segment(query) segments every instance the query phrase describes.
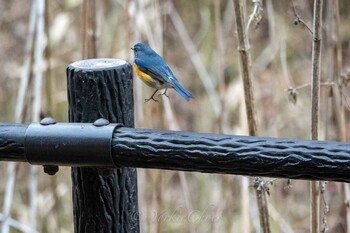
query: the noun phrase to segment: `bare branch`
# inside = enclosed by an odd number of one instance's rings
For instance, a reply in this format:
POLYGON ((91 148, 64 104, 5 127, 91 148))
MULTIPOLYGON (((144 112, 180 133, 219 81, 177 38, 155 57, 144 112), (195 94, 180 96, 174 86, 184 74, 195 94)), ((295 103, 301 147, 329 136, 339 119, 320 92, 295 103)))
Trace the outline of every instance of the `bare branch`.
POLYGON ((294 2, 295 1, 291 0, 293 8, 293 11, 295 16, 294 23, 295 25, 299 25, 300 23, 304 25, 309 31, 312 35, 313 33, 313 32, 310 27, 306 24, 306 22, 302 20, 296 10, 296 8, 294 4, 294 2))
POLYGON ((261 0, 252 0, 252 1, 254 5, 253 11, 249 17, 248 22, 247 20, 246 32, 248 35, 249 28, 253 20, 255 21, 256 27, 256 28, 258 27, 260 22, 262 18, 261 13, 263 9, 262 6, 261 0))
MULTIPOLYGON (((311 130, 312 140, 318 140, 319 109, 320 103, 320 78, 321 56, 321 41, 322 19, 322 10, 323 0, 314 0, 313 32, 312 55, 312 82, 311 89, 312 95, 311 124, 311 130)), ((311 201, 310 205, 311 217, 311 233, 319 233, 320 197, 320 182, 312 181, 310 185, 310 197, 311 201)))

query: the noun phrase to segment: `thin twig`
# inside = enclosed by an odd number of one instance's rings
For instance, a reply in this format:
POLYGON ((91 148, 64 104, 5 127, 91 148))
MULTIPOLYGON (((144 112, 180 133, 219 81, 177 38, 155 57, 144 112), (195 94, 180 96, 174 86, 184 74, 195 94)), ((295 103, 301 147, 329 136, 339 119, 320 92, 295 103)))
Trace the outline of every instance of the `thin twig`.
POLYGON ((250 49, 249 43, 245 29, 244 17, 243 8, 243 3, 239 0, 234 0, 234 7, 236 18, 237 29, 238 43, 238 49, 240 54, 240 58, 242 70, 242 74, 244 89, 246 109, 249 125, 248 123, 249 131, 249 135, 253 136, 257 136, 257 126, 255 112, 255 106, 253 93, 252 80, 253 75, 251 69, 251 57, 249 49, 250 49))
POLYGON ((54 96, 53 92, 52 83, 52 78, 51 74, 52 70, 51 61, 51 52, 50 23, 50 9, 49 7, 50 1, 47 1, 45 5, 45 24, 44 22, 45 34, 47 39, 46 48, 44 52, 45 59, 47 63, 47 68, 44 75, 45 79, 45 89, 46 105, 48 106, 47 111, 47 115, 50 116, 52 115, 52 111, 54 107, 53 100, 53 96, 54 96))
MULTIPOLYGON (((245 102, 246 107, 246 111, 248 122, 249 133, 252 137, 257 135, 257 125, 255 113, 255 106, 253 93, 252 80, 253 75, 251 67, 251 59, 250 48, 247 34, 245 28, 245 22, 243 8, 243 4, 242 0, 234 0, 233 2, 236 19, 237 32, 238 42, 238 50, 240 54, 241 69, 241 73, 243 81, 245 102)), ((259 186, 255 189, 259 213, 260 224, 261 228, 264 233, 269 233, 271 232, 269 220, 268 207, 267 198, 265 189, 260 189, 259 186)))
MULTIPOLYGON (((135 126, 143 126, 145 117, 144 118, 143 103, 143 96, 142 98, 143 92, 143 86, 141 82, 137 81, 136 81, 134 85, 135 89, 134 91, 135 95, 135 102, 134 100, 135 108, 135 117, 136 119, 135 126)), ((131 8, 132 3, 134 3, 135 11, 141 13, 135 14, 133 14, 132 23, 130 23, 131 27, 129 28, 134 27, 133 34, 134 32, 134 41, 132 45, 130 47, 134 45, 134 42, 138 42, 141 41, 141 31, 137 22, 140 15, 144 10, 143 9, 143 1, 139 0, 134 0, 136 1, 127 1, 128 3, 128 8, 131 8)), ((142 222, 140 225, 142 226, 142 222)))
POLYGON ((288 221, 285 220, 274 206, 269 202, 269 208, 271 216, 271 217, 278 225, 280 229, 279 232, 290 233, 294 233, 293 229, 292 228, 288 222, 288 221))
MULTIPOLYGON (((307 87, 311 85, 311 81, 310 83, 305 83, 295 87, 289 88, 290 89, 297 90, 307 87)), ((320 86, 328 86, 330 87, 335 85, 336 84, 332 81, 329 81, 325 82, 320 82, 320 86)))
POLYGON ((29 188, 30 208, 29 216, 30 220, 30 226, 32 230, 35 230, 37 226, 37 220, 36 222, 37 216, 37 202, 38 194, 37 196, 38 190, 37 191, 38 185, 38 167, 36 166, 32 166, 30 167, 29 184, 29 188))
MULTIPOLYGON (((349 230, 350 226, 349 222, 350 220, 350 212, 349 214, 350 210, 349 211, 350 207, 350 186, 347 182, 345 185, 344 183, 344 191, 345 205, 347 212, 346 216, 347 224, 346 229, 349 230)), ((348 230, 347 232, 349 232, 348 230)))
POLYGON ((246 30, 246 34, 248 34, 251 23, 255 20, 257 26, 256 27, 258 26, 261 20, 262 16, 261 17, 262 5, 261 0, 252 0, 254 7, 252 12, 247 22, 246 30))
MULTIPOLYGON (((191 198, 190 190, 187 177, 185 172, 181 171, 176 172, 178 173, 180 180, 181 187, 183 192, 182 192, 186 207, 189 210, 193 210, 191 198)), ((189 224, 188 227, 188 231, 191 233, 197 232, 196 231, 194 227, 193 224, 189 224)))
MULTIPOLYGON (((242 230, 243 233, 250 233, 250 226, 251 224, 249 220, 249 209, 250 205, 249 190, 249 179, 246 177, 241 177, 240 183, 241 185, 241 206, 242 226, 244 226, 242 230)), ((233 230, 232 228, 231 232, 236 232, 237 230, 238 229, 233 230)), ((231 228, 235 227, 233 223, 231 228)))
MULTIPOLYGON (((43 84, 44 50, 46 42, 45 39, 45 26, 44 28, 45 20, 45 0, 37 0, 37 8, 38 6, 37 15, 37 20, 35 44, 35 72, 34 95, 32 115, 32 120, 37 123, 40 119, 40 115, 42 108, 42 94, 43 90, 42 85, 43 84)), ((32 166, 30 169, 29 183, 30 205, 30 225, 33 230, 37 229, 36 228, 37 198, 37 185, 38 181, 37 172, 38 168, 36 166, 32 166)))
MULTIPOLYGON (((298 92, 298 90, 309 86, 312 84, 310 83, 306 83, 295 87, 292 87, 287 89, 288 95, 288 99, 294 104, 296 104, 297 100, 298 92)), ((334 82, 324 82, 319 84, 321 85, 319 86, 325 86, 332 87, 334 86, 334 82)))
MULTIPOLYGON (((340 38, 340 31, 339 33, 340 27, 339 2, 338 0, 334 0, 332 5, 330 3, 331 8, 330 12, 331 16, 330 20, 334 21, 332 25, 332 30, 330 31, 330 35, 333 35, 331 41, 333 44, 333 57, 331 58, 333 63, 333 72, 330 77, 333 77, 334 82, 338 84, 333 90, 334 90, 333 100, 334 108, 333 108, 335 112, 333 113, 336 120, 336 124, 339 136, 340 141, 346 142, 346 120, 344 114, 344 109, 343 96, 345 97, 343 92, 343 88, 346 87, 349 80, 346 75, 341 75, 342 71, 343 64, 342 51, 342 42, 340 38)), ((349 228, 348 232, 350 232, 350 210, 347 211, 348 219, 348 228, 349 228)))
POLYGON ((345 106, 348 111, 350 111, 350 102, 347 98, 347 97, 343 92, 342 95, 342 99, 343 97, 346 103, 346 105, 345 106))
POLYGON ((32 3, 30 17, 29 19, 28 34, 25 47, 24 58, 24 63, 23 68, 21 74, 21 79, 19 88, 17 96, 17 99, 15 113, 15 121, 19 123, 24 121, 23 116, 27 90, 28 88, 31 70, 31 68, 33 61, 33 51, 34 45, 33 43, 35 35, 35 29, 36 21, 37 1, 33 0, 32 3))
POLYGON ((82 49, 83 53, 82 52, 83 56, 84 59, 91 58, 96 58, 97 56, 97 49, 96 42, 97 38, 96 33, 96 0, 84 0, 83 3, 83 45, 82 49))
POLYGON ((323 208, 322 225, 323 225, 322 230, 321 232, 325 233, 328 232, 328 227, 327 216, 329 212, 329 206, 327 202, 325 197, 325 193, 327 182, 328 181, 320 181, 320 195, 322 199, 323 208))
MULTIPOLYGON (((346 134, 346 128, 344 120, 344 109, 342 97, 342 86, 341 79, 342 59, 341 42, 339 32, 340 23, 339 12, 339 4, 338 0, 328 3, 328 7, 325 8, 326 17, 325 21, 326 25, 325 24, 326 35, 333 35, 325 38, 329 40, 324 43, 330 44, 329 49, 331 56, 327 56, 326 59, 328 58, 327 64, 330 63, 326 70, 330 72, 326 75, 337 85, 331 86, 329 97, 330 101, 327 101, 326 106, 326 110, 327 116, 325 124, 326 134, 326 140, 332 140, 336 139, 332 136, 335 126, 339 140, 345 142, 346 134)), ((327 217, 329 209, 329 206, 326 200, 325 195, 326 183, 321 182, 321 199, 323 200, 322 225, 321 232, 328 232, 328 224, 327 217)), ((345 201, 347 200, 346 183, 342 183, 341 186, 345 201)), ((349 208, 345 206, 347 220, 346 224, 349 228, 349 208)), ((345 232, 350 232, 349 230, 345 232)))
POLYGON ((295 17, 294 24, 297 25, 301 23, 302 24, 308 29, 312 36, 313 32, 310 27, 306 24, 306 22, 302 20, 298 13, 297 14, 296 8, 294 4, 294 2, 295 1, 291 0, 292 4, 295 17))
MULTIPOLYGON (((321 55, 321 46, 322 12, 322 8, 323 0, 315 0, 314 3, 313 31, 312 56, 312 87, 311 85, 312 93, 311 126, 311 130, 312 140, 318 140, 319 109, 320 103, 320 77, 321 55)), ((311 214, 311 233, 318 233, 319 231, 320 198, 319 187, 319 182, 315 181, 312 181, 310 186, 311 204, 310 202, 311 214)))
POLYGON ((288 65, 287 60, 286 43, 285 34, 285 30, 282 26, 281 28, 282 32, 281 31, 281 36, 283 37, 280 41, 280 56, 281 66, 283 73, 283 75, 286 79, 287 85, 290 86, 294 86, 294 82, 291 76, 288 65))
MULTIPOLYGON (((265 0, 266 9, 266 13, 268 17, 268 26, 269 42, 268 46, 264 48, 264 49, 257 57, 254 61, 253 64, 253 72, 257 74, 262 73, 268 66, 268 65, 272 63, 276 56, 279 49, 279 45, 280 35, 281 33, 276 34, 276 27, 275 14, 272 2, 271 0, 267 0, 266 2, 265 0)), ((260 5, 260 11, 262 11, 262 7, 260 5)), ((258 14, 261 15, 261 13, 258 14)))
POLYGON ((0 228, 2 233, 8 233, 9 231, 9 224, 8 219, 10 218, 11 206, 13 203, 13 196, 15 183, 16 171, 16 163, 10 163, 8 164, 7 169, 7 177, 5 193, 4 197, 3 210, 2 212, 4 217, 2 221, 1 228, 0 228))
POLYGON ((312 47, 312 119, 312 139, 317 141, 318 137, 318 132, 319 112, 320 90, 319 92, 320 82, 320 77, 321 55, 321 38, 322 16, 322 0, 315 0, 314 9, 314 21, 313 25, 314 33, 312 47))
MULTIPOLYGON (((39 233, 39 232, 32 229, 28 226, 12 218, 8 217, 1 213, 0 214, 0 222, 5 221, 6 221, 8 225, 21 232, 39 233)), ((9 231, 1 231, 1 233, 5 233, 9 231)))
POLYGON ((42 103, 42 89, 43 77, 43 73, 44 61, 43 63, 44 48, 46 43, 45 38, 44 23, 45 17, 44 19, 45 1, 43 0, 37 0, 37 20, 35 44, 35 61, 34 72, 35 76, 34 89, 34 95, 32 115, 32 120, 37 123, 40 119, 40 115, 42 103))
MULTIPOLYGON (((215 26, 215 31, 216 43, 217 47, 216 48, 217 54, 216 58, 217 64, 216 70, 220 96, 220 111, 224 113, 225 103, 224 99, 225 95, 225 91, 224 70, 224 55, 223 38, 222 34, 221 13, 221 0, 215 0, 214 3, 215 12, 214 10, 215 26)), ((219 114, 218 118, 220 134, 224 131, 223 126, 224 128, 224 114, 219 114)))

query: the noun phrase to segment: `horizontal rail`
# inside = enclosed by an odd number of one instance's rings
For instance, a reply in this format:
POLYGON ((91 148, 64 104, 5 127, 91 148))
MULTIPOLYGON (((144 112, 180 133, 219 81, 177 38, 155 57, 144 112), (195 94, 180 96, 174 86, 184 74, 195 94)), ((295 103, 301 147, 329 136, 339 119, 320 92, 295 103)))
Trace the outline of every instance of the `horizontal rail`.
MULTIPOLYGON (((350 143, 346 143, 323 141, 310 141, 286 139, 199 133, 176 131, 160 131, 148 129, 141 129, 122 127, 118 125, 113 125, 115 131, 112 135, 108 133, 111 140, 108 149, 94 150, 95 155, 84 156, 88 151, 80 146, 74 147, 74 141, 79 142, 84 141, 86 136, 83 132, 79 133, 76 126, 83 129, 87 123, 57 123, 54 133, 48 135, 44 133, 46 142, 51 135, 62 134, 62 137, 56 137, 54 144, 57 148, 50 148, 49 151, 61 150, 68 143, 60 140, 70 140, 73 151, 65 149, 65 154, 60 157, 58 153, 54 156, 46 155, 41 155, 39 160, 34 162, 32 156, 28 157, 26 153, 26 147, 33 147, 24 143, 32 140, 24 139, 28 133, 29 125, 13 124, 0 123, 0 161, 8 161, 27 162, 44 165, 84 166, 107 167, 131 167, 164 169, 188 171, 256 176, 260 176, 314 180, 326 180, 350 182, 350 143), (70 126, 79 137, 69 138, 71 131, 70 126), (60 129, 60 124, 64 125, 64 129, 60 129), (106 154, 110 152, 111 160, 106 154)), ((90 139, 90 149, 94 147, 94 141, 90 139)), ((40 138, 40 127, 37 127, 37 137, 40 138)), ((51 126, 42 126, 43 130, 49 130, 51 126)), ((42 146, 46 151, 48 146, 44 143, 42 146)), ((100 143, 101 148, 108 144, 100 143)), ((35 153, 41 153, 37 148, 35 153)))
POLYGON ((307 141, 287 139, 210 134, 175 131, 157 131, 146 129, 124 128, 118 128, 114 134, 112 151, 114 162, 121 166, 130 166, 144 168, 152 168, 202 172, 245 175, 252 176, 261 176, 318 180, 350 181, 350 143, 345 143, 322 141, 307 141))

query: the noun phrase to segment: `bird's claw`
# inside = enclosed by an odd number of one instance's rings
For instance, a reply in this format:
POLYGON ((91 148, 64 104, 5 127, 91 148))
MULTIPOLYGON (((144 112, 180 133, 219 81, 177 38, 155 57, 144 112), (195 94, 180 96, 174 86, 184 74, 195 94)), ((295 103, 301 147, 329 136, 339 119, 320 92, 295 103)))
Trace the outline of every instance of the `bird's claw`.
POLYGON ((158 96, 165 95, 168 99, 169 97, 167 94, 167 89, 162 93, 157 95, 160 95, 158 96))
POLYGON ((144 103, 146 103, 150 101, 151 100, 152 100, 159 103, 159 101, 153 98, 153 95, 151 98, 145 99, 144 103))
POLYGON ((152 94, 153 95, 149 98, 144 100, 146 101, 143 103, 150 102, 148 101, 152 100, 159 103, 159 101, 155 99, 154 100, 154 95, 157 93, 158 89, 152 94))

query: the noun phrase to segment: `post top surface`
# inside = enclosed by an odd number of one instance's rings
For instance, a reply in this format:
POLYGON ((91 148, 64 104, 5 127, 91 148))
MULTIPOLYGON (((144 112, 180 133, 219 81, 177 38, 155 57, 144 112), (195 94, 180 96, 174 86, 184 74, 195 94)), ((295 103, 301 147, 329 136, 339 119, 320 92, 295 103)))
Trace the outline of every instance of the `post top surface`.
POLYGON ((119 66, 124 65, 127 63, 125 60, 108 58, 107 58, 99 58, 95 59, 91 59, 81 60, 71 63, 69 66, 76 69, 99 70, 104 69, 115 68, 119 66))

